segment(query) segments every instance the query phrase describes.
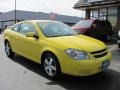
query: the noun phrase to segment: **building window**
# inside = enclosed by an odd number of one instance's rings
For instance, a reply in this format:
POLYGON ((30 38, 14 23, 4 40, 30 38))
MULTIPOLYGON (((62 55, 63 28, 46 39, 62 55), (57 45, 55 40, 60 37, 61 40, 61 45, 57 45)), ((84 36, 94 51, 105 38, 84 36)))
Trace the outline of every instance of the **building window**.
POLYGON ((108 14, 107 18, 111 23, 114 31, 115 29, 116 31, 117 25, 117 15, 118 11, 117 7, 109 7, 108 10, 108 14))
POLYGON ((117 7, 109 7, 108 10, 108 15, 117 15, 118 12, 117 7))
POLYGON ((99 19, 102 20, 106 20, 107 14, 107 8, 102 8, 100 9, 99 10, 99 19))
POLYGON ((95 9, 91 10, 90 17, 90 19, 95 19, 106 20, 107 14, 107 8, 102 8, 100 9, 95 9))
POLYGON ((94 9, 90 11, 90 19, 98 19, 98 9, 94 9))
POLYGON ((117 24, 117 16, 108 16, 108 20, 111 22, 112 26, 116 26, 117 24))

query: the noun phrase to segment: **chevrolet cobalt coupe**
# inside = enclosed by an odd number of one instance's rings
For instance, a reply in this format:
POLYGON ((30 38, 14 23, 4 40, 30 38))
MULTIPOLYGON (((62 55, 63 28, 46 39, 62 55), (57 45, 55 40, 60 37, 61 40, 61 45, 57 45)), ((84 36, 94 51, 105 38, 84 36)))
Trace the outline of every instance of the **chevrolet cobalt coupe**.
POLYGON ((62 23, 57 21, 37 20, 32 20, 30 21, 26 21, 20 22, 9 28, 4 31, 4 39, 5 51, 7 56, 10 57, 14 56, 15 53, 25 57, 37 63, 41 64, 42 67, 45 72, 49 77, 54 78, 58 76, 62 73, 77 76, 86 76, 95 74, 102 71, 107 68, 110 64, 111 60, 111 52, 109 51, 104 43, 96 39, 83 35, 77 35, 75 31, 73 29, 66 25, 62 23))

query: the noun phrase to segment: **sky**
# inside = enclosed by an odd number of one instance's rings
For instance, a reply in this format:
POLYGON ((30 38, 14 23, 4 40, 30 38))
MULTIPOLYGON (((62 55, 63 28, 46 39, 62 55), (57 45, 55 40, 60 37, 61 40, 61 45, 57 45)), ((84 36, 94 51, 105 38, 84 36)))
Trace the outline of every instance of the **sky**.
MULTIPOLYGON (((80 0, 16 0, 16 7, 17 5, 16 9, 19 10, 29 11, 42 12, 50 13, 51 12, 59 14, 74 16, 83 17, 85 16, 85 12, 84 12, 80 10, 73 9, 73 6, 76 5, 74 4, 80 0)), ((15 3, 15 0, 0 0, 0 12, 5 12, 9 11, 14 10, 15 5, 14 1, 15 3)))

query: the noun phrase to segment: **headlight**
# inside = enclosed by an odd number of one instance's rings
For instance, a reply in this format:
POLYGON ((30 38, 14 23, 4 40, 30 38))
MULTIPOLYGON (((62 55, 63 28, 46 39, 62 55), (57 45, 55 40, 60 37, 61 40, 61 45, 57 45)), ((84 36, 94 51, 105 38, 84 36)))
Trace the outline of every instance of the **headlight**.
POLYGON ((120 30, 118 33, 118 37, 120 38, 120 30))
POLYGON ((89 56, 87 55, 88 54, 83 51, 75 49, 70 48, 64 51, 72 58, 76 60, 88 60, 89 58, 89 56))

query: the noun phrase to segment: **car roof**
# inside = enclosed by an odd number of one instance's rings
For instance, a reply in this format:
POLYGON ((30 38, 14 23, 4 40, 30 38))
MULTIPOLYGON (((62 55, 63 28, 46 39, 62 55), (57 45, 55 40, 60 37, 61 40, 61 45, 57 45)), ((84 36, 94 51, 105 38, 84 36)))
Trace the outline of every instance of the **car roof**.
POLYGON ((47 20, 26 20, 24 21, 21 22, 57 22, 59 21, 47 20))
POLYGON ((27 22, 33 23, 42 22, 47 22, 45 23, 50 22, 59 22, 59 21, 47 20, 24 20, 26 21, 21 21, 17 23, 12 26, 10 27, 12 27, 16 25, 21 24, 27 22))

